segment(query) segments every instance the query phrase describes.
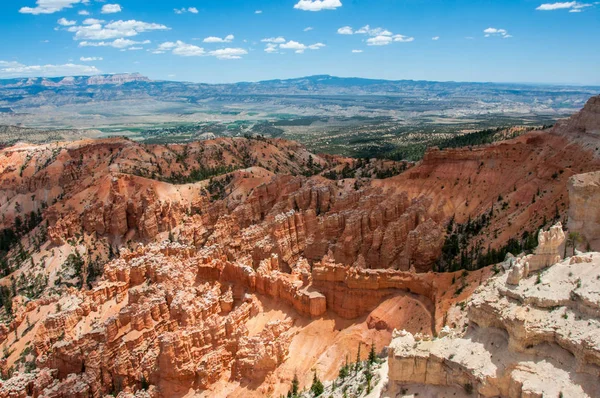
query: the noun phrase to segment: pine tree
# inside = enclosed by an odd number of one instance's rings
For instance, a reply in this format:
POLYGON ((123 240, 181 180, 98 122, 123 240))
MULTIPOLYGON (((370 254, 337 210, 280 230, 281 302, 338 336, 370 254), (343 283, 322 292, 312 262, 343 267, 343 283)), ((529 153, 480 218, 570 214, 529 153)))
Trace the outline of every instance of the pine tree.
POLYGON ((357 354, 355 368, 355 372, 357 373, 361 366, 360 353, 361 347, 361 343, 359 342, 357 354))
POLYGON ((299 389, 299 381, 297 375, 297 373, 294 373, 294 377, 292 381, 292 388, 291 393, 293 397, 296 397, 298 395, 299 389))
POLYGON ((369 354, 368 360, 369 364, 373 364, 377 361, 377 357, 375 349, 375 345, 373 341, 371 347, 369 354))
POLYGON ((313 381, 310 390, 313 394, 314 397, 317 397, 324 393, 324 387, 322 383, 318 377, 316 371, 314 372, 313 381))

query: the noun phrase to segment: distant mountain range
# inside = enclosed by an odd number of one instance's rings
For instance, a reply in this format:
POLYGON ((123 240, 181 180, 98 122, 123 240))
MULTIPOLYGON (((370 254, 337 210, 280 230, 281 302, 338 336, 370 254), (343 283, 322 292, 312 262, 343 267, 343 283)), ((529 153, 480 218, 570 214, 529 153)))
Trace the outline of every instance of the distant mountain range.
POLYGON ((213 84, 167 81, 154 81, 138 73, 106 75, 45 78, 24 78, 0 80, 0 108, 6 108, 72 104, 105 101, 146 99, 192 103, 209 100, 224 102, 233 101, 264 101, 259 98, 248 98, 255 96, 274 98, 306 96, 314 97, 337 96, 379 96, 411 102, 454 102, 474 101, 534 104, 545 104, 552 107, 579 107, 591 96, 600 93, 600 87, 516 84, 500 83, 468 83, 401 80, 396 81, 360 78, 348 78, 320 75, 292 79, 226 84, 213 84))
POLYGON ((138 73, 128 73, 126 74, 110 74, 90 76, 76 76, 54 77, 15 78, 11 79, 0 80, 0 87, 11 88, 40 86, 45 87, 78 87, 100 85, 119 85, 132 82, 150 82, 150 79, 138 73))

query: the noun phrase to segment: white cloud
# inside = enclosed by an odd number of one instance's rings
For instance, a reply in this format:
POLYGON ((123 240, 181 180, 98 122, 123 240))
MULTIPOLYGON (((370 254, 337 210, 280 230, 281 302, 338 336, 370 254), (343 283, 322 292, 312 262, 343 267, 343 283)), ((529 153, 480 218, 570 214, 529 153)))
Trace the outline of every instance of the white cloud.
POLYGON ((286 39, 284 37, 280 36, 279 37, 265 38, 261 40, 261 42, 270 43, 285 43, 286 41, 286 39))
POLYGON ((367 40, 367 45, 372 46, 383 46, 392 43, 393 39, 391 36, 385 35, 377 35, 379 36, 372 37, 368 39, 367 40))
POLYGON ((105 14, 118 13, 122 11, 121 6, 118 4, 104 4, 101 9, 101 13, 105 14))
POLYGON ((302 31, 306 32, 311 31, 315 28, 308 26, 310 27, 307 27, 302 31))
POLYGON ((370 25, 366 25, 355 31, 349 26, 345 26, 338 29, 336 33, 343 35, 363 34, 371 37, 366 40, 368 46, 382 46, 387 45, 393 42, 410 42, 415 41, 413 37, 406 36, 398 34, 394 34, 389 30, 382 28, 371 28, 370 25))
POLYGON ((265 52, 270 53, 278 53, 277 49, 278 45, 273 43, 267 43, 266 47, 264 50, 265 52))
POLYGON ((100 24, 106 22, 103 20, 101 20, 93 18, 88 18, 81 22, 85 25, 89 25, 100 24))
POLYGON ((195 14, 198 14, 199 12, 197 8, 195 7, 191 7, 185 8, 186 7, 179 9, 174 9, 174 12, 177 14, 182 14, 188 12, 195 14))
POLYGON ((352 53, 361 53, 364 51, 362 50, 354 49, 353 48, 352 53))
POLYGON ((261 10, 257 10, 256 9, 255 14, 262 14, 263 11, 261 10))
POLYGON ((164 53, 170 51, 175 55, 190 57, 191 56, 213 56, 219 59, 238 59, 247 54, 247 50, 240 48, 225 48, 206 52, 204 48, 178 40, 175 42, 165 42, 159 45, 157 49, 152 52, 158 54, 164 53))
POLYGON ((414 37, 410 37, 398 34, 392 36, 394 42, 410 42, 414 41, 414 37))
POLYGON ((435 36, 431 38, 433 39, 431 40, 436 41, 440 39, 440 37, 439 36, 435 36))
POLYGON ((234 37, 234 35, 230 34, 223 38, 212 36, 204 38, 203 42, 208 43, 222 43, 229 42, 233 41, 234 37))
POLYGON ((380 28, 372 28, 368 25, 367 25, 354 32, 357 34, 366 34, 370 36, 392 36, 392 32, 386 29, 380 28))
POLYGON ((158 30, 170 30, 167 26, 159 24, 133 20, 124 21, 120 20, 111 22, 103 26, 101 21, 89 19, 90 24, 83 26, 71 26, 66 30, 75 33, 74 39, 79 40, 103 40, 135 36, 144 32, 158 30))
POLYGON ((310 11, 333 10, 342 6, 341 0, 299 0, 297 4, 294 5, 294 8, 299 10, 310 11))
POLYGON ((510 38, 512 37, 505 29, 501 29, 490 27, 482 31, 485 33, 484 37, 498 36, 499 37, 506 38, 510 38))
POLYGON ((80 10, 78 13, 78 15, 86 16, 90 15, 90 12, 86 10, 80 10))
POLYGON ((42 14, 51 14, 60 11, 65 8, 72 8, 73 4, 86 3, 89 1, 87 0, 36 0, 36 7, 22 7, 19 11, 20 13, 37 15, 42 14))
POLYGON ((23 77, 47 77, 58 76, 81 75, 90 75, 99 74, 101 71, 94 66, 88 65, 79 65, 70 63, 66 64, 58 65, 49 64, 45 65, 26 65, 12 61, 0 61, 0 78, 23 77))
POLYGON ((245 49, 239 48, 223 48, 225 49, 220 49, 209 52, 209 55, 214 56, 219 59, 240 59, 242 55, 246 55, 248 53, 245 49))
POLYGON ((70 20, 68 20, 64 18, 60 18, 57 22, 59 25, 64 26, 71 26, 76 25, 76 21, 70 20))
POLYGON ((551 11, 565 9, 569 9, 569 12, 581 12, 584 8, 588 7, 592 7, 593 5, 598 3, 591 4, 587 3, 580 3, 576 1, 572 1, 570 2, 566 2, 546 3, 542 4, 536 8, 536 10, 547 11, 551 11))
POLYGON ((279 48, 282 49, 287 49, 292 50, 296 53, 304 53, 304 51, 308 49, 311 50, 317 50, 323 47, 325 47, 325 44, 321 43, 317 43, 310 45, 306 45, 302 43, 293 40, 287 41, 289 42, 279 44, 279 48))
POLYGON ((136 41, 120 38, 113 41, 106 42, 106 41, 97 42, 93 42, 83 41, 79 43, 79 47, 112 47, 121 49, 133 46, 140 45, 151 44, 150 40, 140 41, 136 41))
POLYGON ((101 61, 104 59, 101 57, 80 57, 80 61, 84 62, 101 61))
POLYGON ((351 35, 354 33, 352 28, 349 26, 346 26, 339 28, 337 31, 338 34, 345 35, 351 35))

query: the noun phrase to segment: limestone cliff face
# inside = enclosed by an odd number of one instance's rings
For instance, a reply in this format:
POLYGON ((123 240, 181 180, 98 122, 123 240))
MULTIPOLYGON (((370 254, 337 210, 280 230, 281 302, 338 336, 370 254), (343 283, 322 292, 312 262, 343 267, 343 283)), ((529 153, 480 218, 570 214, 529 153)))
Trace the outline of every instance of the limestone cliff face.
POLYGON ((568 228, 570 231, 579 232, 585 241, 580 243, 580 248, 585 247, 589 244, 590 248, 594 250, 600 250, 600 172, 590 172, 592 173, 579 174, 570 178, 568 187, 570 205, 568 215, 568 228))

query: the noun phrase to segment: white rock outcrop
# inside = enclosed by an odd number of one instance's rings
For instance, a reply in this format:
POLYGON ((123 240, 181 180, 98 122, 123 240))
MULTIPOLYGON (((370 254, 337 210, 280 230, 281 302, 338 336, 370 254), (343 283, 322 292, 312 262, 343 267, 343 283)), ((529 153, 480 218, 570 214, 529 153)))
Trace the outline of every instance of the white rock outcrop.
MULTIPOLYGON (((510 271, 491 279, 476 291, 467 307, 470 325, 466 331, 452 334, 447 331, 430 341, 416 339, 411 333, 397 333, 389 348, 389 376, 387 396, 396 396, 404 391, 421 391, 420 396, 429 396, 426 391, 455 391, 457 396, 475 394, 484 397, 534 398, 549 397, 600 397, 600 253, 586 253, 563 261, 535 274, 531 271, 521 279, 517 285, 507 283, 513 272, 523 272, 525 262, 517 263, 510 271)), ((543 238, 555 243, 559 233, 543 234, 543 238)))

